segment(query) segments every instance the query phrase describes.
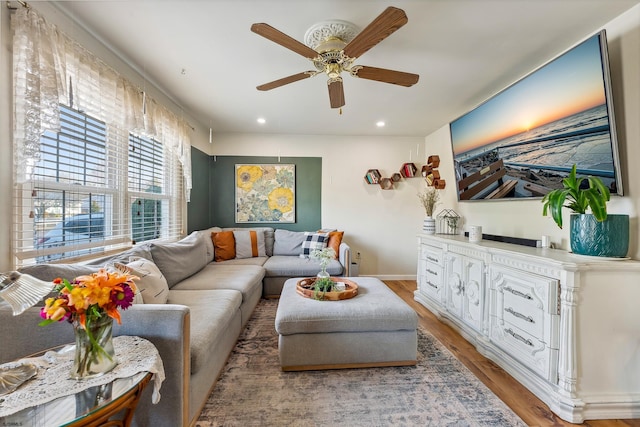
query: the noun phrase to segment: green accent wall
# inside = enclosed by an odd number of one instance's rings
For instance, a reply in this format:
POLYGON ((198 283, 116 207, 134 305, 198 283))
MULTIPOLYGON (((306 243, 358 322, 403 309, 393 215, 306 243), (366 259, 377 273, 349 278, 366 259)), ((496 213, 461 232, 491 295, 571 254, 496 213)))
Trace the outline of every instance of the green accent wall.
POLYGON ((212 158, 205 153, 192 147, 191 151, 192 171, 192 180, 191 201, 188 203, 187 214, 188 234, 195 230, 206 229, 210 227, 210 214, 209 209, 210 187, 209 171, 212 163, 212 158))
POLYGON ((246 156, 209 156, 192 147, 192 164, 193 186, 191 197, 191 201, 188 206, 188 232, 208 228, 213 226, 226 227, 248 227, 265 226, 296 231, 316 230, 321 228, 321 193, 322 157, 272 157, 246 156), (239 224, 235 222, 235 164, 295 164, 296 185, 295 189, 296 219, 294 223, 245 223, 239 224), (209 179, 207 183, 201 182, 205 179, 209 179))

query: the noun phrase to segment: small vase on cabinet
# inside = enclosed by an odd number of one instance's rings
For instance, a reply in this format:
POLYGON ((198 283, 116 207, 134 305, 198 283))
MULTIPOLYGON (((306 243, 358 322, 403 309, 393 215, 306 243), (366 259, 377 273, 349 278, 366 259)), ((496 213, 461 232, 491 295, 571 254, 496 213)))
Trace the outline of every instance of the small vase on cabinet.
POLYGON ((426 234, 435 234, 436 229, 435 220, 435 219, 430 216, 425 216, 425 217, 423 221, 423 232, 426 234))

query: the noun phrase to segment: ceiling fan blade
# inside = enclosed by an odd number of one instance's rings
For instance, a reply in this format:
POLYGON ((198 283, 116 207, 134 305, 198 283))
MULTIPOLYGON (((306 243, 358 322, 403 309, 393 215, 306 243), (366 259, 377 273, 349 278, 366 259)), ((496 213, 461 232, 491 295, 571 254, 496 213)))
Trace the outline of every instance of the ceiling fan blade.
POLYGON ((367 66, 354 66, 351 73, 355 77, 404 86, 409 87, 417 83, 419 79, 419 75, 415 74, 367 66))
POLYGON ((346 56, 350 58, 357 58, 379 43, 408 22, 408 18, 403 10, 395 7, 388 7, 350 42, 345 47, 343 51, 346 56))
POLYGON ((329 96, 330 100, 331 108, 339 108, 345 105, 343 84, 342 79, 338 79, 334 80, 330 80, 328 83, 329 96))
POLYGON ((318 73, 314 71, 306 71, 304 72, 285 77, 268 83, 257 86, 257 90, 266 91, 291 83, 307 78, 314 76, 318 73))
POLYGON ((307 58, 312 59, 318 57, 318 53, 309 47, 276 29, 265 23, 256 23, 251 26, 251 31, 268 39, 307 58))

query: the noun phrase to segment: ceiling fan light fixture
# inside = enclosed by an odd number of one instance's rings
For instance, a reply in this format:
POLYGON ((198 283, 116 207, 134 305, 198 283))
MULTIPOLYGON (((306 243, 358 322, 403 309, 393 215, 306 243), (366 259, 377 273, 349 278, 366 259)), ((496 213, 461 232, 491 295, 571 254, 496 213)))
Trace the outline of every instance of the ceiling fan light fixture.
POLYGON ((342 50, 347 44, 346 42, 339 38, 334 36, 332 36, 327 39, 316 46, 314 50, 318 51, 318 53, 322 54, 328 52, 338 52, 342 50))

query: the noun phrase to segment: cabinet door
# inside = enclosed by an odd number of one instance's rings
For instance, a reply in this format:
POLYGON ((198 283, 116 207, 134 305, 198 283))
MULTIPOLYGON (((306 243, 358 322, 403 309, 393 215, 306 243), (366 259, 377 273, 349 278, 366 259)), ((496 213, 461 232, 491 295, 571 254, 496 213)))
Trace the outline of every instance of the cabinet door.
POLYGON ((463 321, 478 331, 481 331, 483 326, 485 298, 484 262, 473 258, 464 258, 463 262, 464 268, 464 294, 462 312, 462 317, 463 321))
POLYGON ((446 256, 446 262, 445 266, 446 272, 445 276, 446 290, 446 303, 447 311, 456 317, 462 319, 462 313, 465 283, 464 282, 464 257, 460 255, 448 253, 446 256))
POLYGON ((478 331, 482 331, 484 315, 485 295, 484 262, 477 259, 456 254, 447 253, 446 272, 446 295, 447 311, 478 331))

